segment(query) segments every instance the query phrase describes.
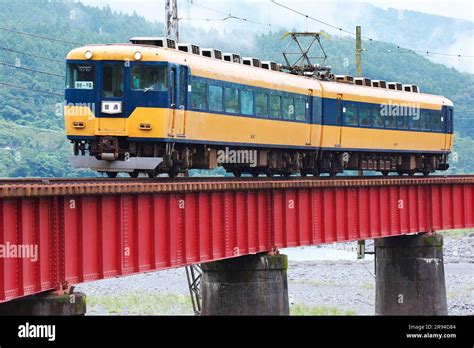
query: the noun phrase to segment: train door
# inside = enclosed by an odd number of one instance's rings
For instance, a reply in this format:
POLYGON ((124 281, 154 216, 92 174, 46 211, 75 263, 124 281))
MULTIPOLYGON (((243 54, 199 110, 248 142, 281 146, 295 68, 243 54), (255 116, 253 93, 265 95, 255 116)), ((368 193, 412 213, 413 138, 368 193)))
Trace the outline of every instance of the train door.
POLYGON ((336 105, 335 125, 336 127, 336 142, 334 146, 337 147, 341 147, 342 133, 342 123, 344 110, 343 101, 343 94, 337 94, 336 105))
POLYGON ((308 122, 308 127, 307 134, 306 145, 311 145, 312 143, 312 113, 312 98, 313 91, 312 89, 308 89, 308 95, 306 98, 305 108, 307 109, 305 110, 306 116, 306 122, 308 122))
POLYGON ((170 110, 170 114, 169 131, 168 135, 172 137, 176 135, 177 129, 176 131, 177 125, 177 118, 178 114, 176 106, 176 96, 177 92, 176 83, 176 77, 177 69, 174 65, 170 70, 169 75, 169 92, 170 110))
POLYGON ((188 86, 188 68, 183 66, 178 67, 173 65, 170 70, 170 110, 171 108, 169 136, 186 137, 186 105, 188 86))
POLYGON ((447 151, 450 148, 452 139, 452 124, 453 120, 452 113, 452 108, 447 107, 443 106, 442 116, 443 116, 445 135, 445 143, 444 147, 447 151))
POLYGON ((188 87, 188 67, 180 66, 178 75, 177 84, 177 108, 176 108, 178 123, 178 132, 177 137, 186 137, 186 106, 188 87))

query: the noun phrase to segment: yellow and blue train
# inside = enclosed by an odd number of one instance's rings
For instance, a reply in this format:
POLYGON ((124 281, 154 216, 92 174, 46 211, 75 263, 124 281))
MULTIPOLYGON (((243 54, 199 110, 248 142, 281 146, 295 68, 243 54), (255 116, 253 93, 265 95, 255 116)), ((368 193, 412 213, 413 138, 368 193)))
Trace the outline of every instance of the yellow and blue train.
POLYGON ((238 176, 245 172, 254 175, 329 174, 334 175, 345 170, 377 170, 386 175, 392 171, 400 175, 420 173, 427 175, 436 170, 446 170, 453 139, 453 103, 442 96, 351 83, 325 80, 277 71, 272 63, 265 68, 222 59, 179 50, 162 43, 160 48, 155 41, 144 41, 126 44, 90 45, 72 50, 67 57, 65 124, 67 136, 74 146, 73 166, 91 168, 113 177, 120 172, 127 172, 133 177, 146 172, 151 178, 163 172, 172 176, 193 169, 212 169, 219 165, 238 176))

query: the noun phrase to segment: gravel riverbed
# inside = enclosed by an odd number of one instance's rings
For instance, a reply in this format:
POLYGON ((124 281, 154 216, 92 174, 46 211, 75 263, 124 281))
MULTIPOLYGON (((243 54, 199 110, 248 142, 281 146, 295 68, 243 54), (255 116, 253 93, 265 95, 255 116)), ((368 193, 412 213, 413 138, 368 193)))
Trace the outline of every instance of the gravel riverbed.
MULTIPOLYGON (((374 315, 375 285, 373 256, 368 254, 365 260, 356 260, 355 243, 338 243, 315 247, 306 247, 284 250, 289 256, 288 283, 291 314, 354 315, 374 315)), ((108 279, 79 285, 75 290, 84 292, 87 296, 88 315, 193 315, 184 267, 180 268, 136 275, 123 278, 108 279)), ((449 315, 474 315, 474 234, 458 237, 444 236, 444 249, 446 285, 449 315)), ((374 247, 368 240, 367 251, 374 247)))

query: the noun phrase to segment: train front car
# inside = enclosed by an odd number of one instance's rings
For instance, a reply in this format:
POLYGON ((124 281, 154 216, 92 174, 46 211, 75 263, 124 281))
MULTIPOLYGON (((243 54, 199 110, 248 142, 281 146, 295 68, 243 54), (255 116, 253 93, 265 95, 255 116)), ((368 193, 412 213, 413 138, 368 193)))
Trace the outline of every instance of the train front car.
POLYGON ((114 177, 120 172, 128 173, 134 178, 141 172, 154 176, 158 173, 158 167, 161 171, 173 174, 179 171, 179 158, 166 159, 166 139, 180 136, 178 121, 170 126, 169 120, 175 120, 185 108, 188 73, 185 65, 169 63, 161 50, 150 47, 125 44, 123 45, 94 45, 75 49, 68 54, 67 61, 65 124, 67 136, 74 146, 74 155, 70 158, 74 167, 85 168, 107 173, 108 177, 114 177))
POLYGON ((349 170, 361 170, 413 175, 417 173, 429 174, 437 170, 446 170, 453 140, 453 103, 444 97, 421 93, 417 86, 366 79, 355 81, 351 77, 328 74, 324 76, 282 72, 278 64, 221 52, 213 49, 200 50, 196 45, 179 44, 167 38, 141 38, 125 44, 87 46, 73 50, 68 54, 65 118, 67 135, 74 145, 73 167, 92 169, 115 177, 120 171, 135 177, 144 172, 153 178, 162 173, 174 176, 192 169, 213 169, 219 165, 236 176, 245 173, 255 175, 327 174, 332 175, 349 170))

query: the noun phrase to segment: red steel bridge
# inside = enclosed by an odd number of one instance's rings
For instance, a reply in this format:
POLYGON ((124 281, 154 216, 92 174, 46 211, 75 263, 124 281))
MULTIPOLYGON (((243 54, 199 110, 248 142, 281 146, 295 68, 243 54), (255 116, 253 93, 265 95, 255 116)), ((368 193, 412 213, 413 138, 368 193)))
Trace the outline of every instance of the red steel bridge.
POLYGON ((271 178, 186 178, 155 180, 143 179, 44 179, 0 180, 0 246, 20 245, 38 245, 37 262, 27 258, 0 257, 0 303, 44 291, 68 289, 73 284, 100 279, 202 263, 281 248, 345 241, 360 240, 448 229, 474 227, 474 176, 434 176, 430 177, 405 177, 271 178))

